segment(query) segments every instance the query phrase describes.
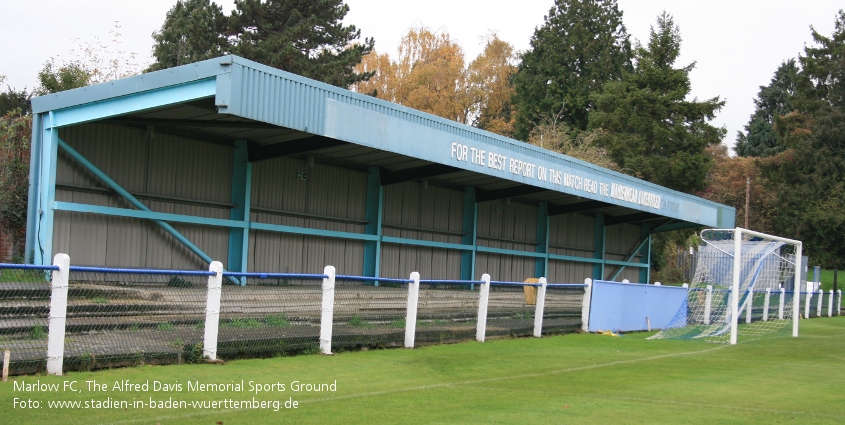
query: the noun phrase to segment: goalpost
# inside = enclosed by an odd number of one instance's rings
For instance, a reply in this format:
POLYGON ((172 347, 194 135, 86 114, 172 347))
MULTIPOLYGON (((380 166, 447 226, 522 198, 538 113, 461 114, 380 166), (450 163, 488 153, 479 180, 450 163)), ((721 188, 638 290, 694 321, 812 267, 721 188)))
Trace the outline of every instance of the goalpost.
POLYGON ((737 344, 738 336, 761 336, 785 329, 792 323, 792 336, 797 338, 799 330, 802 252, 802 242, 740 228, 732 229, 709 229, 701 232, 702 245, 699 250, 695 276, 689 288, 686 300, 670 323, 661 331, 648 339, 703 339, 709 342, 737 344))

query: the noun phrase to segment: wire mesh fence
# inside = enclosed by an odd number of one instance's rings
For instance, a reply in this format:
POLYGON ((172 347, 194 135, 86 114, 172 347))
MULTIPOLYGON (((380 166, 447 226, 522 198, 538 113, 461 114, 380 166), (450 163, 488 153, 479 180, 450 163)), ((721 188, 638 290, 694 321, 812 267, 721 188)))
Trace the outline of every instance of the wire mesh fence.
POLYGON ((227 278, 234 277, 242 280, 243 285, 232 284, 231 280, 224 279, 222 291, 219 321, 217 353, 224 358, 244 356, 286 355, 298 352, 316 352, 319 346, 322 290, 321 286, 323 275, 270 274, 252 273, 248 274, 224 273, 227 278))
POLYGON ((408 292, 408 279, 378 279, 349 276, 337 276, 334 295, 334 314, 332 334, 332 346, 341 349, 368 347, 393 347, 402 346, 405 334, 408 292), (373 283, 378 282, 378 287, 373 283))
MULTIPOLYGON (((59 369, 79 370, 150 363, 194 362, 209 358, 259 357, 371 347, 413 346, 490 338, 556 334, 580 331, 589 309, 590 284, 548 284, 542 292, 545 281, 515 282, 480 281, 420 280, 416 272, 408 280, 336 275, 330 266, 323 274, 225 273, 217 261, 209 271, 116 269, 70 266, 63 262, 62 271, 56 266, 20 266, 0 264, 0 350, 11 351, 11 374, 51 371, 51 362, 58 358, 59 369), (54 350, 54 319, 61 318, 58 354, 54 350), (57 293, 66 303, 66 310, 54 311, 57 293), (542 329, 535 328, 536 314, 542 314, 542 329), (406 321, 416 311, 416 319, 411 327, 406 321), (65 284, 54 276, 68 276, 65 284)), ((791 305, 791 292, 754 291, 748 309, 752 322, 773 321, 791 305)), ((831 300, 829 294, 810 293, 806 304, 812 316, 825 315, 839 299, 831 300)))
POLYGON ((542 332, 544 335, 577 332, 582 328, 582 318, 585 290, 588 290, 587 286, 582 284, 548 284, 546 289, 543 315, 542 332))
POLYGON ((487 337, 524 336, 533 336, 535 312, 537 300, 537 290, 540 285, 535 283, 495 282, 491 282, 487 314, 486 331, 487 337))
POLYGON ((416 343, 419 345, 457 342, 475 339, 478 313, 479 292, 476 288, 483 282, 477 281, 421 280, 420 282, 416 329, 416 343))
POLYGON ((153 270, 130 270, 71 267, 69 274, 64 353, 64 364, 67 369, 90 369, 100 367, 150 363, 193 361, 201 358, 208 272, 153 270))
POLYGON ((19 269, 0 266, 0 352, 10 350, 10 374, 31 373, 45 370, 46 358, 51 287, 50 278, 51 271, 42 269, 19 269))

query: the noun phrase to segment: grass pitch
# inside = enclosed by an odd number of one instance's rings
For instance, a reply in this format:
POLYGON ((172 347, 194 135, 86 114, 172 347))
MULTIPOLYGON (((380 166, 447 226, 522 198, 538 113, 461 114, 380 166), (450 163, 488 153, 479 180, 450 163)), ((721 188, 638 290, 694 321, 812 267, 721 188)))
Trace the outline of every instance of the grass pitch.
POLYGON ((798 423, 845 423, 845 372, 842 359, 845 352, 845 317, 802 320, 800 338, 778 337, 743 342, 735 347, 688 341, 646 341, 647 332, 614 337, 588 334, 502 340, 425 347, 413 350, 397 349, 340 353, 332 357, 313 355, 282 358, 229 361, 223 365, 149 366, 53 376, 17 376, 0 385, 0 417, 9 423, 115 424, 366 423, 544 423, 647 424, 798 423), (294 381, 318 386, 327 391, 296 391, 294 381), (39 408, 17 408, 13 399, 39 401, 39 408), (268 407, 233 407, 232 402, 254 400, 268 407), (186 402, 185 406, 150 408, 150 402, 186 402), (91 391, 86 380, 106 385, 106 391, 91 391), (297 401, 297 408, 285 408, 285 401, 297 401), (74 391, 64 390, 65 382, 73 382, 74 391), (148 382, 148 389, 130 387, 148 382), (85 401, 100 408, 83 408, 85 401), (273 401, 279 401, 279 410, 274 412, 273 401), (63 408, 48 404, 66 402, 63 408), (256 383, 265 391, 255 393, 256 383), (129 382, 128 388, 114 385, 129 382))

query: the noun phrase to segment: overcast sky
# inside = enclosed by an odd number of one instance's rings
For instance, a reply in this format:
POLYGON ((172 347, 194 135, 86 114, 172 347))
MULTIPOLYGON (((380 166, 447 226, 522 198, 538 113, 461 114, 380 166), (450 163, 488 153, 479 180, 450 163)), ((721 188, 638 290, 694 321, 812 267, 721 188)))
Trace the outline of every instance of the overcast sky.
MULTIPOLYGON (((836 14, 843 4, 832 0, 816 0, 797 2, 793 0, 618 0, 628 32, 635 39, 647 42, 650 27, 663 9, 673 15, 683 38, 679 66, 695 62, 696 67, 692 74, 692 95, 702 100, 717 96, 728 101, 713 123, 729 130, 724 143, 733 146, 737 130, 742 130, 754 108, 753 101, 761 85, 767 85, 774 71, 783 60, 796 57, 811 40, 810 25, 826 36, 831 35, 836 14)), ((92 42, 97 39, 110 44, 116 20, 120 26, 120 46, 109 50, 136 54, 139 64, 150 63, 151 34, 160 27, 168 10, 177 0, 2 0, 2 18, 0 52, 0 75, 7 75, 6 84, 18 90, 35 86, 37 73, 52 56, 61 60, 74 59, 70 52, 81 43, 92 42)), ((344 21, 361 29, 363 36, 376 38, 376 50, 393 54, 404 31, 418 24, 446 31, 463 46, 468 63, 482 50, 481 37, 493 31, 520 50, 527 49, 535 27, 542 25, 544 16, 553 4, 553 0, 437 0, 415 1, 347 0, 351 10, 344 21)), ((233 0, 217 1, 227 13, 232 9, 233 0)))

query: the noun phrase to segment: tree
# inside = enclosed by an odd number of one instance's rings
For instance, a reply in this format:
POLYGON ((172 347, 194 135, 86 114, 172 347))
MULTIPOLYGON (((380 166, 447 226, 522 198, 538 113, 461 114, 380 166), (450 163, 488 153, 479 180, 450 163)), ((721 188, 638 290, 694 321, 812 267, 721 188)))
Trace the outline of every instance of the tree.
POLYGON ((367 80, 372 74, 355 72, 354 67, 373 49, 374 39, 366 38, 363 43, 354 43, 360 36, 360 30, 353 25, 344 26, 342 21, 350 8, 340 0, 235 0, 235 9, 229 19, 229 35, 233 37, 232 53, 277 68, 344 88, 358 82, 367 80))
POLYGON ((754 100, 756 109, 745 128, 745 132, 738 132, 735 150, 738 156, 768 157, 783 151, 784 147, 783 141, 779 139, 775 126, 777 119, 794 111, 793 100, 795 93, 796 80, 799 70, 793 58, 782 63, 778 68, 768 86, 760 86, 760 91, 754 100))
POLYGON ((462 123, 467 123, 469 114, 469 101, 466 90, 466 74, 462 47, 444 31, 433 32, 427 27, 419 26, 408 30, 400 42, 398 59, 395 64, 396 82, 394 93, 394 101, 403 105, 462 123))
POLYGON ((17 255, 22 257, 24 246, 21 242, 25 237, 29 176, 30 140, 32 132, 32 116, 22 114, 20 109, 15 109, 0 116, 0 228, 11 237, 13 244, 13 252, 17 255))
POLYGON ((471 118, 473 126, 502 135, 509 137, 513 134, 516 118, 512 100, 514 91, 512 83, 512 78, 516 71, 516 62, 518 58, 512 45, 499 39, 494 32, 487 39, 484 50, 469 66, 467 70, 467 89, 471 104, 471 118))
POLYGON ((513 130, 514 114, 511 99, 513 89, 510 81, 515 69, 516 57, 513 46, 499 39, 493 34, 487 38, 484 51, 466 68, 463 49, 445 30, 434 31, 421 25, 409 29, 403 37, 398 48, 399 55, 395 61, 388 55, 372 51, 355 67, 358 73, 368 72, 374 74, 370 80, 354 84, 353 90, 459 122, 475 126, 501 135, 510 136, 513 130))
POLYGON ((599 143, 623 169, 634 170, 642 179, 690 194, 704 189, 706 177, 710 167, 710 159, 704 150, 709 146, 720 143, 726 130, 707 124, 724 104, 718 97, 703 101, 685 99, 690 91, 689 74, 694 65, 675 69, 674 64, 680 54, 681 36, 670 15, 664 13, 657 18, 657 26, 652 28, 648 45, 636 47, 636 69, 626 73, 621 81, 607 82, 602 93, 593 94, 592 99, 596 109, 590 116, 590 128, 604 130, 599 143))
POLYGON ((729 157, 727 146, 721 144, 708 147, 707 152, 711 157, 713 166, 707 177, 707 187, 697 195, 709 200, 736 208, 736 224, 741 227, 766 233, 771 233, 775 232, 773 219, 776 213, 776 195, 770 188, 768 182, 763 176, 757 158, 751 157, 729 157), (749 221, 745 222, 746 192, 750 192, 749 201, 749 221))
POLYGON ((57 64, 54 58, 44 64, 44 66, 38 75, 39 86, 34 93, 38 96, 72 89, 86 86, 91 84, 91 72, 85 69, 84 65, 77 61, 65 64, 57 64))
POLYGON ((621 171, 617 163, 611 158, 606 150, 598 145, 597 141, 601 136, 602 131, 588 132, 574 132, 563 123, 557 121, 555 117, 550 117, 544 119, 531 133, 528 140, 530 144, 588 162, 601 167, 617 171, 621 171))
POLYGON ((774 225, 777 233, 804 241, 808 254, 825 267, 845 267, 845 244, 840 243, 845 229, 841 212, 845 202, 845 84, 845 14, 841 10, 836 16, 834 32, 831 37, 824 36, 812 29, 813 45, 805 47, 804 54, 798 57, 801 69, 797 76, 793 104, 796 110, 777 119, 777 132, 786 149, 779 154, 760 161, 763 174, 770 183, 771 190, 777 194, 777 207, 774 225))
POLYGON ((599 91, 606 82, 619 80, 631 64, 631 45, 616 0, 597 1, 593 0, 555 0, 555 4, 545 18, 544 24, 535 30, 530 42, 531 48, 522 55, 522 61, 514 78, 515 93, 514 100, 517 113, 515 137, 523 141, 543 117, 562 111, 559 119, 568 126, 576 130, 587 130, 588 116, 594 105, 590 95, 599 91))
MULTIPOLYGON (((0 116, 3 116, 11 112, 16 110, 20 113, 26 114, 31 112, 30 98, 31 96, 26 89, 17 92, 14 88, 7 86, 7 91, 0 93, 0 116)), ((0 75, 0 85, 5 81, 5 76, 0 75)))
POLYGON ((160 30, 151 34, 155 42, 152 53, 155 61, 147 70, 153 71, 195 62, 220 56, 229 52, 230 48, 226 33, 227 25, 227 19, 220 6, 210 0, 179 0, 168 12, 160 30))

